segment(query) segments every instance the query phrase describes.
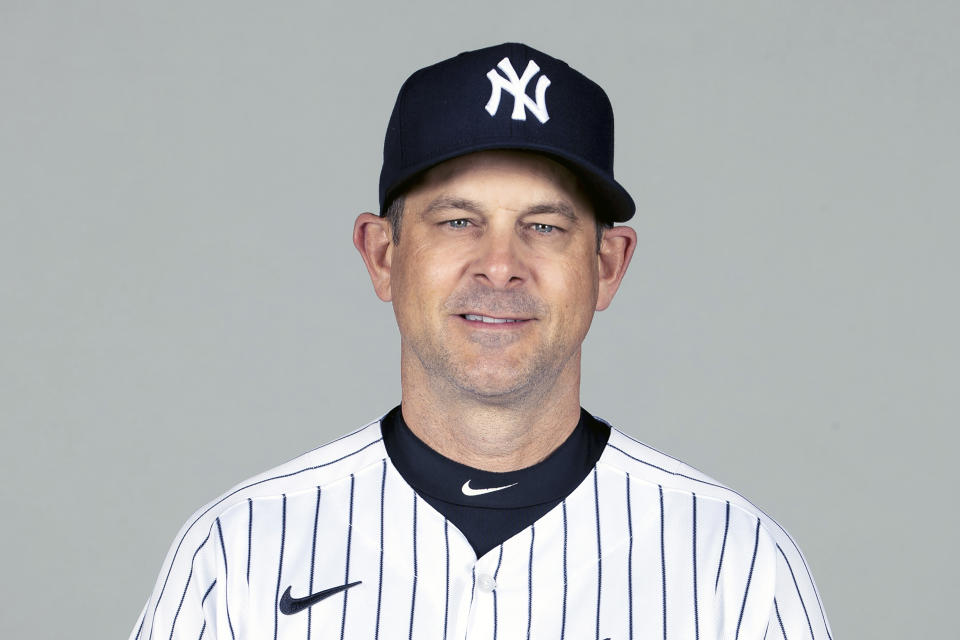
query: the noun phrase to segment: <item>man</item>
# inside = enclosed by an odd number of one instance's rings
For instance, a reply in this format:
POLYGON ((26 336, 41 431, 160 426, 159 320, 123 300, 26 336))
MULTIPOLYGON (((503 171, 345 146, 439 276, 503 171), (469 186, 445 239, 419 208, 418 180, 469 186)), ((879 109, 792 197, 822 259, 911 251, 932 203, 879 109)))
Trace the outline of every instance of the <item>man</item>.
POLYGON ((738 494, 674 459, 650 449, 579 408, 580 350, 594 313, 610 305, 632 256, 637 236, 622 223, 634 214, 633 200, 613 178, 613 116, 607 97, 597 85, 559 60, 520 44, 506 44, 463 54, 414 73, 401 88, 387 131, 380 185, 381 215, 360 214, 353 236, 380 299, 392 302, 401 336, 402 404, 368 426, 239 485, 191 517, 175 542, 131 638, 610 638, 832 638, 815 587, 799 549, 783 529, 738 494))

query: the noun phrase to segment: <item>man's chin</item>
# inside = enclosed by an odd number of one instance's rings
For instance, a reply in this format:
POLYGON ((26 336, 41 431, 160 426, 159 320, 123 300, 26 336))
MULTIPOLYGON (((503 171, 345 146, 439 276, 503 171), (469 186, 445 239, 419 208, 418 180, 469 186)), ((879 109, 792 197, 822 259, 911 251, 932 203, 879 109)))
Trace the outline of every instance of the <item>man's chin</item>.
POLYGON ((521 386, 511 388, 497 387, 474 387, 461 387, 461 390, 471 397, 477 403, 490 406, 505 407, 518 405, 524 402, 531 395, 527 387, 521 386))
POLYGON ((530 396, 543 380, 543 376, 532 375, 528 372, 524 373, 515 367, 495 368, 485 366, 482 371, 460 372, 456 375, 453 384, 463 392, 486 404, 497 405, 506 405, 518 402, 530 396))

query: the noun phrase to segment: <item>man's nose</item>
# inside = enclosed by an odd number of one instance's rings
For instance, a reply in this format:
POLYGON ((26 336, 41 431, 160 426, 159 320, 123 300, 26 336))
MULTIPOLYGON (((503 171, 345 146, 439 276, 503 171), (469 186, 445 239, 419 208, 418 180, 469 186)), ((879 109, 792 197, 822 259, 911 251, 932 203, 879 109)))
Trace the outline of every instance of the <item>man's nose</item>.
POLYGON ((489 229, 484 235, 478 247, 478 253, 472 265, 474 277, 493 287, 505 289, 515 287, 522 284, 529 278, 527 263, 524 256, 522 243, 513 230, 497 230, 489 229))

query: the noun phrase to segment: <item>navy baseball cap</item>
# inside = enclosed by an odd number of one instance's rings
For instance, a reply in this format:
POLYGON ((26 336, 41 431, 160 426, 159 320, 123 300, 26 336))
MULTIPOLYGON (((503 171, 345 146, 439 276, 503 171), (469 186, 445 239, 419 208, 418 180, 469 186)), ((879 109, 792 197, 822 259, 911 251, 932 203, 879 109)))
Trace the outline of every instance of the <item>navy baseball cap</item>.
POLYGON ((381 212, 419 174, 444 161, 473 152, 494 149, 526 150, 546 154, 569 168, 582 182, 594 204, 598 218, 606 222, 623 222, 633 217, 636 207, 629 193, 614 179, 614 120, 611 102, 601 87, 562 61, 520 43, 507 43, 461 54, 413 73, 401 87, 387 128, 379 187, 381 212))

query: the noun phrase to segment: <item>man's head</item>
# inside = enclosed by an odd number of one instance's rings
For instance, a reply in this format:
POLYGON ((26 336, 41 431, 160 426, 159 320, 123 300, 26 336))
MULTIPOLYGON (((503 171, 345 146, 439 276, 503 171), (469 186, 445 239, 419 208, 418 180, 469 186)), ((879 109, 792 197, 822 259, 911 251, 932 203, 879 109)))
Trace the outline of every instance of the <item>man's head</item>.
POLYGON ((400 91, 387 133, 380 187, 382 217, 362 213, 355 226, 354 241, 363 256, 379 297, 393 304, 402 339, 402 367, 405 391, 409 380, 495 403, 546 395, 560 382, 571 389, 579 384, 580 347, 595 313, 611 304, 637 241, 631 228, 611 226, 633 215, 633 200, 613 178, 612 111, 603 90, 564 63, 522 45, 503 45, 461 55, 413 74, 400 91))
POLYGON ((572 362, 578 367, 580 347, 596 311, 610 305, 635 245, 635 234, 626 226, 607 228, 598 252, 593 204, 568 168, 541 154, 511 150, 476 152, 447 161, 427 170, 406 194, 402 242, 395 244, 388 220, 368 214, 359 218, 354 240, 366 260, 378 296, 392 302, 402 338, 404 363, 420 370, 432 381, 482 399, 525 397, 557 379, 572 362))

